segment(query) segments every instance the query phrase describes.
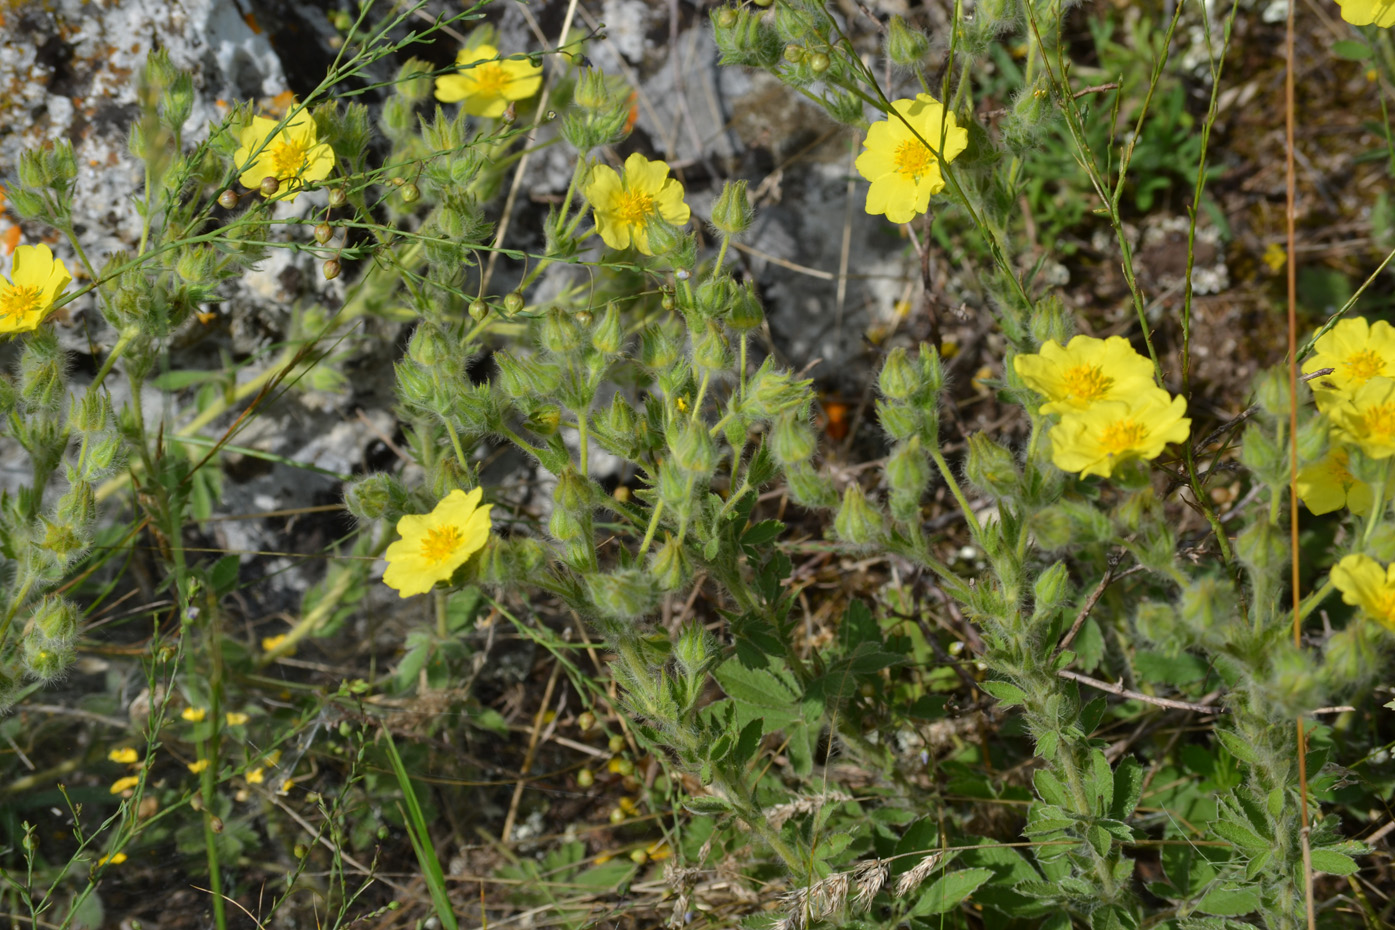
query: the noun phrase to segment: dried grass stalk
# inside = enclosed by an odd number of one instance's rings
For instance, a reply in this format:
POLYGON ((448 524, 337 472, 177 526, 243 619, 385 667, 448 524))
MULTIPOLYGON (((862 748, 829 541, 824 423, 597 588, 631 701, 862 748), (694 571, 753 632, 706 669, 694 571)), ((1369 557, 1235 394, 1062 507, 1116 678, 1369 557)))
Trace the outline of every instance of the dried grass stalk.
POLYGON ((902 875, 898 880, 895 891, 895 897, 902 897, 919 886, 935 869, 944 857, 943 852, 934 852, 924 857, 910 870, 902 875))

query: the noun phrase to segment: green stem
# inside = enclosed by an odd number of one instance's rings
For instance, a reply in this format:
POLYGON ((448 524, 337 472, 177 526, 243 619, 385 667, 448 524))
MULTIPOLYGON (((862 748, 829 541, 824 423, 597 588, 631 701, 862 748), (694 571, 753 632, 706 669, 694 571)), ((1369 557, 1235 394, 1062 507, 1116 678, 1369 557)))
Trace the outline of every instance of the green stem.
POLYGON ((652 511, 650 520, 638 552, 638 556, 642 557, 647 551, 652 542, 657 530, 662 513, 664 509, 664 502, 660 500, 656 502, 652 511))
POLYGON ((462 469, 468 473, 469 469, 469 464, 457 431, 451 421, 445 420, 445 425, 458 461, 462 469))
POLYGON ((931 446, 930 453, 932 458, 960 508, 970 529, 975 542, 982 545, 982 528, 953 474, 937 446, 931 446))

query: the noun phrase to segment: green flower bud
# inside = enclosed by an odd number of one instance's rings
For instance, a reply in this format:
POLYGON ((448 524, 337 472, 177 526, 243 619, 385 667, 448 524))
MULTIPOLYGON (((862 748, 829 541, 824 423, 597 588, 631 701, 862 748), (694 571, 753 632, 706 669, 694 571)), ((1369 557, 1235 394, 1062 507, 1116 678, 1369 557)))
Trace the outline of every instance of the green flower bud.
POLYGON ((328 205, 332 208, 342 208, 347 204, 348 200, 346 192, 341 188, 331 188, 328 193, 328 205))
POLYGON ((805 417, 793 411, 787 411, 779 416, 772 433, 769 447, 776 461, 784 466, 806 461, 812 457, 818 446, 818 437, 805 417))
POLYGON ((573 98, 574 102, 580 107, 591 110, 600 110, 609 106, 611 97, 604 74, 598 70, 591 68, 587 68, 583 72, 575 87, 573 98))
POLYGON ((750 331, 760 326, 764 320, 763 310, 752 283, 748 280, 735 292, 726 324, 739 333, 750 331))
POLYGON ((713 17, 715 43, 722 54, 720 64, 768 69, 778 61, 784 45, 778 33, 766 23, 762 15, 745 8, 733 9, 727 6, 713 17))
POLYGON ((59 347, 56 336, 49 327, 42 327, 30 335, 21 356, 20 365, 19 394, 26 412, 46 411, 55 412, 61 409, 67 390, 65 356, 59 347))
POLYGON ((602 617, 618 620, 625 620, 637 618, 652 610, 658 600, 659 592, 648 572, 637 568, 615 570, 610 573, 589 573, 584 579, 591 600, 602 617))
POLYGON ((74 524, 79 527, 89 526, 95 518, 96 512, 95 492, 90 483, 79 479, 72 482, 68 490, 59 500, 57 506, 57 515, 60 520, 74 524))
POLYGON ((888 354, 878 378, 878 384, 882 394, 891 400, 903 401, 909 399, 920 387, 917 369, 911 363, 904 348, 896 347, 888 354))
POLYGON ((435 385, 429 372, 409 360, 405 360, 394 365, 398 395, 408 407, 421 411, 433 411, 435 407, 435 385))
POLYGON ((94 433, 105 429, 112 423, 112 411, 109 396, 105 391, 87 391, 79 398, 74 398, 71 405, 70 424, 76 430, 86 433, 94 433))
POLYGON ((830 56, 823 52, 814 52, 806 56, 806 60, 809 68, 815 75, 821 75, 829 70, 832 63, 830 56))
POLYGON ((912 67, 922 64, 929 48, 928 38, 920 31, 910 28, 900 16, 893 16, 889 24, 886 45, 887 56, 894 64, 904 67, 912 67))
POLYGON ((587 479, 574 469, 569 467, 560 474, 553 491, 553 500, 556 507, 573 513, 590 513, 592 509, 591 503, 593 499, 592 489, 587 479))
POLYGON ((170 84, 159 105, 160 117, 165 126, 172 131, 179 131, 191 115, 194 93, 191 74, 180 72, 170 84))
POLYGON ((438 327, 430 323, 423 323, 415 329, 408 346, 407 353, 408 358, 429 369, 442 364, 453 357, 455 350, 452 340, 438 327))
POLYGON ((557 307, 552 307, 543 318, 540 335, 540 340, 544 348, 555 355, 568 356, 581 346, 583 335, 574 318, 557 307))
POLYGON ((1286 484, 1288 472, 1287 449, 1281 450, 1267 428, 1260 424, 1251 422, 1245 429, 1242 438, 1240 460, 1260 481, 1272 486, 1286 484))
POLYGON ((684 417, 668 429, 666 436, 673 463, 682 471, 704 478, 710 477, 716 465, 717 449, 705 425, 684 417))
POLYGON ((650 562, 649 571, 654 578, 659 589, 664 592, 671 592, 679 590, 687 584, 692 574, 692 567, 684 546, 674 538, 669 538, 654 554, 650 562))
POLYGON ((922 418, 919 411, 912 407, 880 401, 875 402, 879 420, 884 431, 893 441, 905 441, 917 435, 922 425, 922 418))
POLYGON ((901 443, 887 460, 886 473, 888 484, 894 491, 913 496, 918 499, 928 487, 931 476, 928 460, 918 436, 913 436, 908 441, 901 443))
POLYGON ((428 100, 432 93, 433 83, 431 76, 432 66, 416 58, 408 58, 399 68, 394 85, 398 94, 407 101, 413 104, 418 104, 428 100))
POLYGON ((547 437, 556 433, 561 423, 562 411, 559 405, 553 404, 543 404, 528 414, 525 420, 525 424, 529 430, 540 436, 547 437))
POLYGON ((854 546, 865 547, 876 545, 882 541, 885 530, 885 520, 882 514, 863 494, 858 484, 851 484, 846 488, 841 506, 835 519, 835 531, 840 539, 854 546))
POLYGON ((124 448, 121 436, 117 432, 99 434, 88 448, 88 453, 83 474, 85 480, 94 481, 110 472, 121 459, 121 454, 124 448))
POLYGON ((1315 461, 1322 457, 1328 445, 1328 424, 1323 417, 1311 417, 1300 423, 1297 439, 1299 461, 1304 463, 1315 461))
POLYGON ((1021 479, 1016 462, 1011 452, 988 437, 985 433, 979 432, 968 436, 968 454, 966 466, 966 476, 973 485, 985 493, 997 497, 1007 497, 1017 492, 1020 486, 1021 479))
POLYGON ((749 229, 754 219, 754 210, 747 195, 747 180, 725 183, 717 202, 712 209, 711 222, 718 231, 729 236, 741 235, 749 229))
POLYGON ((521 357, 507 351, 499 351, 492 356, 499 370, 498 383, 508 397, 517 399, 536 395, 545 396, 552 394, 560 384, 562 372, 558 366, 530 357, 521 357))
POLYGON ((690 621, 683 626, 674 647, 673 654, 678 665, 688 677, 703 676, 720 657, 714 638, 705 629, 701 623, 690 621))
POLYGON ((715 321, 709 319, 704 329, 695 336, 693 348, 693 361, 696 368, 714 371, 724 371, 731 366, 732 361, 722 326, 715 321))
POLYGON ((634 410, 621 394, 616 392, 607 408, 602 412, 600 424, 603 431, 615 437, 629 437, 633 434, 636 424, 636 416, 634 410))
POLYGON ((482 322, 489 312, 489 308, 486 302, 482 299, 476 298, 469 304, 468 311, 471 318, 477 322, 482 322))
POLYGON ((692 488, 690 488, 688 476, 672 462, 666 461, 660 463, 656 485, 659 498, 669 510, 677 514, 691 511, 692 488))
POLYGON ((932 408, 937 408, 939 397, 944 385, 945 378, 940 353, 936 347, 923 343, 919 346, 920 380, 921 393, 916 396, 918 400, 932 408))
POLYGON ((75 652, 70 644, 56 644, 45 641, 40 637, 25 637, 22 650, 22 660, 25 670, 30 677, 41 682, 51 682, 62 677, 75 659, 75 652))
POLYGON ((721 275, 702 282, 695 290, 695 297, 698 311, 705 317, 716 317, 725 314, 729 308, 736 290, 735 281, 728 275, 721 275))
POLYGON ((1039 575, 1034 585, 1034 603, 1033 622, 1049 620, 1059 611, 1071 594, 1071 588, 1068 570, 1063 562, 1057 561, 1039 575))
POLYGON ((407 183, 401 188, 400 193, 403 201, 408 204, 412 204, 418 201, 421 196, 421 192, 417 184, 413 183, 407 183))
POLYGON ((824 100, 824 106, 830 118, 841 124, 849 126, 866 126, 863 103, 861 99, 850 93, 840 91, 826 94, 824 100))
POLYGON ((724 29, 729 29, 736 25, 737 19, 737 11, 729 7, 722 7, 715 11, 713 15, 714 26, 724 29))
POLYGON ((591 537, 591 521, 589 516, 581 516, 561 508, 555 508, 549 516, 548 528, 552 537, 562 542, 572 542, 591 537))
POLYGON ((1064 346, 1073 334, 1073 316, 1067 312, 1061 299, 1054 294, 1041 299, 1032 309, 1029 321, 1029 329, 1035 344, 1039 345, 1049 340, 1053 340, 1064 346))
POLYGON ((73 603, 64 598, 51 595, 47 595, 40 601, 31 618, 34 627, 43 638, 54 644, 70 644, 76 639, 78 631, 79 611, 73 603))
POLYGON ((182 248, 176 261, 176 273, 183 281, 193 284, 208 283, 212 278, 216 257, 211 248, 202 246, 182 248))
POLYGON ((742 405, 745 412, 754 417, 768 419, 787 410, 808 404, 812 399, 810 388, 813 379, 795 381, 788 371, 778 370, 768 357, 748 382, 742 405))
POLYGON ((503 303, 504 316, 511 317, 522 311, 524 307, 524 299, 521 293, 515 291, 505 296, 503 303))
POLYGON ((658 372, 669 370, 679 358, 679 344, 665 327, 648 327, 641 334, 640 359, 642 365, 652 371, 658 372))
POLYGON ((371 521, 380 519, 390 512, 403 512, 407 509, 408 496, 405 488, 397 478, 387 472, 378 472, 363 478, 347 486, 344 494, 346 509, 359 521, 371 521))
POLYGON ((796 44, 790 44, 785 46, 783 53, 783 57, 785 61, 791 64, 798 64, 804 60, 807 51, 801 46, 796 44))
POLYGON ((607 305, 601 317, 592 330, 591 335, 591 345, 596 351, 608 356, 618 355, 624 346, 625 334, 617 302, 611 301, 607 305))
POLYGON ((1284 366, 1274 366, 1260 371, 1255 378, 1253 388, 1256 403, 1264 411, 1274 418, 1287 418, 1289 414, 1289 394, 1288 375, 1284 366))

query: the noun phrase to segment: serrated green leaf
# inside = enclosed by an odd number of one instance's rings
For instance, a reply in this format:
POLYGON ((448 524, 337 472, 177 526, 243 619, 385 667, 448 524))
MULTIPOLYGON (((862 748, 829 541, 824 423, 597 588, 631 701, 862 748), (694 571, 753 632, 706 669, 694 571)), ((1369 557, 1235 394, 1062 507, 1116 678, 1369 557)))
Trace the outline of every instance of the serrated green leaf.
POLYGON ((1246 865, 1245 876, 1247 881, 1252 881, 1264 870, 1272 856, 1271 851, 1264 851, 1253 857, 1246 865))
POLYGON ((708 795, 699 797, 691 797, 684 800, 683 805, 689 812, 701 816, 716 816, 728 813, 731 809, 729 803, 720 797, 708 795))
POLYGON ((1114 774, 1107 759, 1102 751, 1096 749, 1091 752, 1091 770, 1093 781, 1093 790, 1097 800, 1096 809, 1101 814, 1108 813, 1112 807, 1113 798, 1114 774))
POLYGON ((1025 826, 1022 831, 1024 835, 1035 837, 1067 830, 1074 825, 1074 821, 1066 819, 1046 819, 1031 823, 1025 826))
POLYGON ((583 887, 602 891, 608 894, 623 894, 638 867, 636 864, 623 858, 617 858, 585 870, 575 877, 572 882, 583 887))
POLYGON ((1064 785, 1056 775, 1047 769, 1039 769, 1033 775, 1033 783, 1038 793, 1043 800, 1051 804, 1064 807, 1067 800, 1067 795, 1064 785))
POLYGON ((992 870, 985 868, 972 868, 944 874, 922 893, 910 912, 910 916, 928 916, 946 913, 959 905, 993 875, 992 870))
POLYGON ((1019 687, 1009 682, 998 680, 988 680, 980 683, 980 687, 987 693, 996 698, 1006 706, 1012 706, 1026 704, 1027 694, 1019 687))
POLYGON ((1243 738, 1228 730, 1218 729, 1216 733, 1217 738, 1230 754, 1237 759, 1246 763, 1253 764, 1258 761, 1258 757, 1254 750, 1243 738))
POLYGON ((777 520, 765 520, 749 527, 743 534, 741 538, 741 545, 756 547, 766 545, 776 540, 785 529, 785 525, 777 520))
POLYGON ((1208 664, 1200 658, 1187 653, 1180 653, 1174 656, 1145 650, 1137 653, 1134 660, 1134 666, 1139 679, 1148 682, 1173 685, 1183 685, 1198 681, 1205 676, 1209 668, 1208 664))
POLYGON ((1092 824, 1087 831, 1087 840, 1101 858, 1107 857, 1112 846, 1112 837, 1109 832, 1097 824, 1092 824))
POLYGON ((1258 908, 1260 901, 1259 892, 1249 889, 1215 888, 1206 894, 1198 904, 1199 909, 1205 913, 1220 916, 1239 916, 1251 913, 1258 908))
POLYGON ((793 713, 798 700, 793 688, 774 673, 765 669, 752 669, 742 666, 738 661, 728 660, 715 670, 714 676, 727 695, 737 701, 762 708, 781 710, 793 713))
POLYGON ((1059 737, 1057 733, 1053 731, 1049 731, 1044 733, 1038 738, 1036 750, 1038 755, 1043 759, 1047 761, 1054 760, 1059 741, 1059 737))
POLYGON ((1338 875, 1352 875, 1359 871, 1360 867, 1356 861, 1343 853, 1337 852, 1329 848, 1311 850, 1311 862, 1314 870, 1338 875))
POLYGON ((754 718, 745 725, 741 731, 733 751, 733 762, 740 766, 746 766, 754 757, 760 745, 763 734, 763 720, 759 718, 754 718))
POLYGON ((1126 820, 1137 806, 1142 790, 1144 771, 1140 763, 1132 756, 1128 756, 1121 760, 1114 773, 1113 780, 1114 785, 1113 802, 1110 809, 1110 816, 1119 820, 1126 820))
POLYGON ((1220 820, 1210 823, 1211 828, 1222 838, 1230 842, 1239 848, 1254 852, 1270 850, 1273 844, 1258 835, 1248 828, 1229 821, 1220 820))

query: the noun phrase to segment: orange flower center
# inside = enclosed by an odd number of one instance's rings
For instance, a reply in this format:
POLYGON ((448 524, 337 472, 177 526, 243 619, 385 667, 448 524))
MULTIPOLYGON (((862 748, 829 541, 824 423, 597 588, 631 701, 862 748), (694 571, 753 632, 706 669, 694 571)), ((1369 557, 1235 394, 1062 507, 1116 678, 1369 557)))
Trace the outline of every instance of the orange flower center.
POLYGON ((275 176, 279 180, 294 179, 306 165, 309 140, 291 138, 282 136, 268 146, 268 152, 275 176))
POLYGON ((615 204, 613 211, 622 222, 631 225, 645 225, 654 209, 653 197, 647 193, 626 190, 620 194, 615 204))
POLYGON ((1113 383, 1113 379, 1105 375, 1098 365, 1081 364, 1066 370, 1062 376, 1068 395, 1080 401, 1089 402, 1099 400, 1106 396, 1113 383))
POLYGON ((444 561, 454 554, 461 544, 462 540, 461 534, 457 527, 450 525, 429 529, 421 543, 421 554, 424 559, 433 566, 444 561))
POLYGON ((1100 444, 1110 455, 1117 455, 1133 450, 1142 444, 1148 435, 1148 427, 1129 418, 1127 418, 1110 424, 1104 428, 1100 436, 1100 444))
POLYGON ((1389 401, 1372 406, 1361 413, 1360 422, 1366 434, 1384 442, 1389 442, 1395 438, 1395 402, 1389 401))
POLYGON ((39 286, 20 286, 12 285, 0 294, 0 317, 11 317, 21 319, 25 316, 34 312, 40 308, 42 300, 42 292, 39 286))
POLYGON ((1348 356, 1342 363, 1342 367, 1346 370, 1347 375, 1359 385, 1382 373, 1385 367, 1385 360, 1373 350, 1367 349, 1348 356))
POLYGON ((903 176, 918 180, 936 164, 933 154, 927 146, 918 139, 911 138, 902 142, 895 151, 894 158, 895 170, 903 176))
POLYGON ((498 62, 492 62, 478 65, 471 70, 470 75, 476 85, 476 93, 480 95, 489 95, 502 96, 504 90, 510 82, 510 76, 498 62))

